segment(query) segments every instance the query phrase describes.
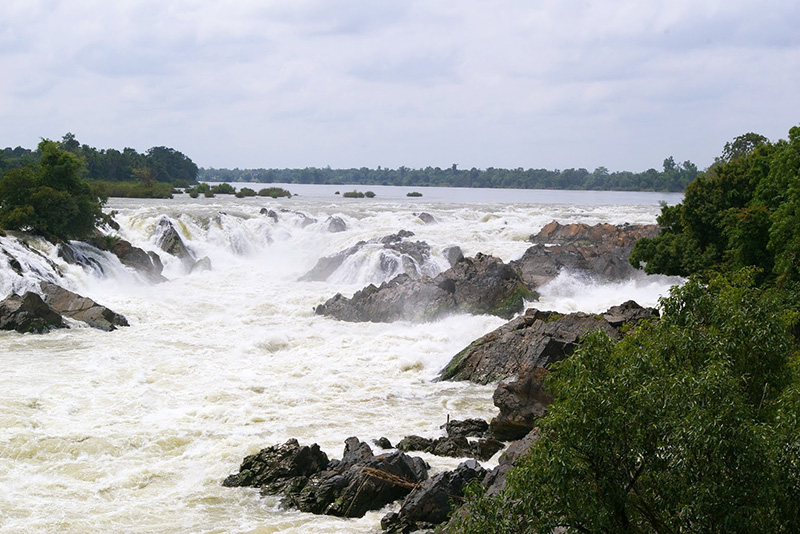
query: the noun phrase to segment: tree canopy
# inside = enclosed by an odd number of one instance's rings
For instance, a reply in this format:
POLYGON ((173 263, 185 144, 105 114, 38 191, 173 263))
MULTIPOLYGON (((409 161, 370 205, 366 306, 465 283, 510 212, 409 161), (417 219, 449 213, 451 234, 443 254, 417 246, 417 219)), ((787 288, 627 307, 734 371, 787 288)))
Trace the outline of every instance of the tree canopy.
POLYGON ((9 169, 0 180, 0 228, 21 230, 64 239, 79 238, 89 236, 102 216, 102 201, 86 181, 80 177, 83 163, 78 156, 60 148, 54 141, 44 140, 38 145, 39 159, 37 163, 29 162, 23 166, 9 169))
POLYGON ((499 496, 488 497, 474 486, 468 504, 449 525, 452 532, 548 533, 560 527, 568 533, 800 532, 800 368, 791 329, 798 317, 785 309, 771 292, 752 288, 752 271, 744 271, 727 278, 717 277, 708 285, 694 278, 661 301, 662 319, 642 326, 618 343, 601 334, 592 335, 570 358, 555 366, 545 382, 556 398, 541 422, 541 437, 508 475, 507 488, 499 496))

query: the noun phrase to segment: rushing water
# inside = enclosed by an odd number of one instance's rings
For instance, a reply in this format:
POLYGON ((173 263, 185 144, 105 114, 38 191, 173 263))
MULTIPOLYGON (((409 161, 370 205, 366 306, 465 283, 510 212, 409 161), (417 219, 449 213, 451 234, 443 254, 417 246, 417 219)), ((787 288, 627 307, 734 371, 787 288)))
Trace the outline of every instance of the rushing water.
MULTIPOLYGON (((468 256, 482 251, 509 261, 524 253, 527 237, 551 221, 597 223, 653 223, 661 200, 676 203, 681 196, 660 194, 469 190, 418 188, 423 198, 405 198, 408 188, 368 187, 379 195, 373 199, 344 199, 333 192, 353 189, 342 186, 286 186, 300 195, 290 199, 224 197, 191 199, 184 195, 168 201, 112 199, 107 207, 116 211, 121 235, 139 247, 154 251, 157 224, 165 215, 178 228, 195 256, 210 258, 213 270, 190 273, 179 260, 161 253, 169 282, 150 286, 110 257, 91 251, 103 272, 64 264, 46 242, 33 242, 37 255, 11 237, 1 238, 0 245, 24 260, 24 276, 15 275, 0 253, 0 296, 34 287, 38 279, 50 278, 125 315, 132 326, 109 333, 78 325, 41 336, 0 331, 0 533, 34 532, 85 533, 168 533, 375 532, 385 510, 370 513, 363 519, 336 519, 279 509, 277 498, 260 498, 256 490, 220 487, 221 480, 236 469, 245 455, 295 436, 302 444, 316 442, 333 458, 340 458, 345 438, 353 435, 367 441, 384 435, 394 443, 409 433, 437 437, 446 418, 493 417, 492 386, 432 381, 451 356, 504 321, 495 317, 458 315, 433 323, 353 324, 315 316, 312 308, 338 292, 348 295, 368 283, 379 283, 395 273, 380 272, 379 252, 367 246, 325 282, 297 282, 321 257, 406 228, 431 245, 430 271, 447 268, 441 250, 457 243, 468 256), (326 218, 339 215, 349 228, 337 234, 326 231, 326 218), (438 222, 427 225, 413 214, 426 211, 438 222), (278 222, 259 213, 263 206, 278 211, 278 222)), ((540 308, 597 312, 630 298, 652 306, 674 281, 653 277, 604 286, 566 273, 541 290, 540 308)), ((460 461, 423 455, 436 470, 454 468, 460 461)))

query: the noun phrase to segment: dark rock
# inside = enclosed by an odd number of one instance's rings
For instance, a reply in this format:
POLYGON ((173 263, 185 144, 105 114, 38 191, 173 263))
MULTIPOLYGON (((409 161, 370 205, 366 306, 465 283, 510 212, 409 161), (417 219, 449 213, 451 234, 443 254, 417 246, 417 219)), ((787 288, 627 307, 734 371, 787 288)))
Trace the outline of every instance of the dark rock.
POLYGON ((41 281, 40 286, 44 300, 49 306, 62 315, 84 322, 93 327, 107 331, 115 330, 119 326, 128 326, 128 322, 125 317, 97 303, 91 299, 75 293, 55 284, 45 281, 41 281))
POLYGON ((167 217, 162 217, 159 222, 156 228, 157 240, 157 245, 164 251, 181 259, 186 267, 191 267, 195 261, 195 257, 187 248, 183 240, 171 222, 167 217))
POLYGON ((390 449, 394 448, 388 438, 384 437, 381 437, 376 440, 375 439, 375 444, 382 449, 390 449))
POLYGON ((263 449, 256 455, 248 456, 242 463, 239 473, 231 475, 223 482, 224 486, 247 486, 260 487, 262 494, 283 494, 282 505, 306 512, 344 517, 362 517, 367 511, 379 509, 391 502, 403 498, 420 482, 427 479, 427 469, 423 460, 398 452, 375 456, 368 445, 355 438, 347 438, 342 461, 330 461, 317 445, 301 447, 294 438, 283 445, 263 449))
POLYGON ((540 432, 538 428, 534 428, 521 439, 514 442, 500 455, 497 466, 487 474, 482 483, 487 487, 487 494, 491 496, 496 495, 504 489, 506 481, 506 475, 518 458, 528 453, 533 445, 540 438, 540 432))
POLYGON ((539 367, 523 371, 517 379, 511 382, 499 384, 493 395, 493 402, 501 411, 490 423, 490 434, 499 440, 508 441, 520 439, 526 435, 534 428, 536 420, 545 415, 548 406, 554 398, 544 388, 543 379, 548 370, 539 367))
POLYGON ((397 445, 397 449, 407 451, 419 451, 446 457, 470 457, 479 459, 484 461, 490 459, 495 453, 503 448, 505 444, 493 439, 480 439, 470 443, 465 436, 442 437, 435 439, 429 439, 414 435, 403 438, 397 445))
POLYGON ((269 493, 278 493, 288 485, 294 479, 301 477, 308 477, 327 468, 329 464, 328 456, 318 448, 317 444, 310 446, 300 446, 296 439, 291 439, 282 445, 277 445, 262 449, 258 454, 247 456, 242 462, 239 472, 226 478, 222 485, 229 487, 237 487, 241 486, 267 488, 269 493))
POLYGON ((335 233, 342 232, 347 230, 347 226, 345 222, 341 217, 337 216, 331 216, 325 221, 325 225, 328 232, 335 233))
POLYGON ((282 502, 285 506, 293 507, 305 512, 343 517, 362 517, 367 511, 379 509, 391 502, 405 497, 415 485, 427 478, 427 471, 423 461, 398 452, 373 456, 368 446, 354 438, 349 438, 346 443, 345 453, 341 462, 331 464, 327 470, 314 474, 307 479, 289 487, 282 502))
POLYGON ((431 261, 430 247, 427 243, 419 241, 413 242, 405 240, 415 234, 402 230, 396 234, 392 234, 379 239, 375 239, 368 241, 360 241, 351 247, 333 255, 320 258, 314 268, 299 278, 299 281, 325 281, 349 258, 357 254, 366 247, 377 248, 381 250, 380 262, 379 262, 381 274, 390 275, 397 272, 401 266, 404 273, 415 279, 420 278, 424 272, 439 272, 433 270, 435 266, 431 261))
POLYGON ((650 308, 643 308, 634 302, 629 301, 620 306, 613 307, 604 314, 594 315, 580 312, 567 314, 529 309, 521 316, 478 339, 456 355, 441 372, 440 378, 444 380, 468 380, 482 384, 515 377, 520 373, 538 367, 547 367, 552 363, 563 359, 573 352, 585 335, 599 329, 615 339, 620 339, 623 325, 629 324, 634 325, 642 320, 657 317, 657 310, 650 308))
POLYGON ((279 218, 278 214, 273 210, 272 209, 262 208, 259 213, 273 219, 276 222, 278 222, 279 218))
POLYGON ((428 224, 436 224, 437 222, 435 218, 430 214, 426 212, 420 212, 422 213, 415 214, 423 223, 428 224))
POLYGON ((163 266, 158 255, 154 252, 147 252, 140 248, 134 246, 129 242, 125 240, 117 238, 101 237, 95 237, 89 242, 99 249, 108 251, 116 255, 122 264, 133 269, 144 277, 149 281, 155 283, 160 283, 168 280, 161 274, 163 266))
POLYGON ((481 419, 474 418, 472 419, 448 421, 444 426, 446 432, 449 437, 455 437, 459 436, 468 437, 483 437, 488 429, 489 426, 487 422, 481 419))
POLYGON ((442 251, 443 257, 447 260, 449 265, 452 267, 464 258, 463 252, 459 246, 451 246, 446 248, 442 251))
POLYGON ((387 514, 381 521, 381 527, 388 533, 405 533, 420 529, 430 529, 447 520, 454 504, 458 504, 463 499, 464 489, 469 482, 475 479, 482 479, 487 473, 475 460, 468 460, 459 465, 454 471, 440 473, 420 484, 404 499, 399 512, 387 514))
POLYGON ((338 294, 316 308, 316 313, 347 321, 391 322, 397 320, 430 321, 451 313, 491 314, 509 318, 522 309, 524 298, 532 297, 532 292, 527 288, 513 269, 496 258, 478 253, 474 259, 465 258, 450 269, 433 278, 427 277, 415 280, 407 275, 400 275, 378 287, 371 285, 357 292, 350 299, 338 294))
POLYGON ((529 238, 535 245, 527 250, 520 259, 510 263, 530 287, 538 287, 552 280, 564 269, 575 272, 580 272, 604 280, 620 280, 631 277, 637 270, 632 267, 629 262, 630 253, 636 241, 642 237, 653 237, 658 234, 658 225, 621 225, 599 224, 592 226, 584 224, 574 224, 562 225, 554 221, 547 225, 537 234, 529 238))
POLYGON ((40 296, 32 292, 25 292, 22 296, 13 294, 0 301, 0 330, 15 330, 21 333, 43 333, 56 328, 66 328, 62 316, 45 303, 40 296))

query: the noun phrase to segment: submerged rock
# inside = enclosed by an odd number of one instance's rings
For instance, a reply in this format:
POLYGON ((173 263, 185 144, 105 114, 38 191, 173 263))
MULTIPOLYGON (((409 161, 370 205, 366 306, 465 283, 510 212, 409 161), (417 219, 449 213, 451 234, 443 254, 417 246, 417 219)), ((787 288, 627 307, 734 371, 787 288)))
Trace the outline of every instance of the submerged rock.
POLYGON ((464 258, 453 267, 433 278, 426 277, 416 280, 406 275, 400 275, 378 287, 371 285, 357 292, 350 299, 338 294, 316 308, 316 313, 347 321, 391 322, 397 320, 428 321, 453 313, 491 314, 507 318, 522 310, 524 299, 532 297, 533 293, 522 281, 514 270, 497 258, 479 253, 473 258, 464 258))
POLYGON ((114 330, 119 326, 129 326, 128 321, 125 317, 97 303, 91 299, 82 296, 50 282, 42 281, 40 287, 45 302, 57 312, 67 317, 84 322, 95 328, 108 331, 114 330))
POLYGON ((15 330, 21 333, 43 333, 56 328, 65 328, 66 326, 61 315, 44 302, 40 296, 32 292, 25 292, 22 296, 13 294, 0 301, 0 330, 15 330))

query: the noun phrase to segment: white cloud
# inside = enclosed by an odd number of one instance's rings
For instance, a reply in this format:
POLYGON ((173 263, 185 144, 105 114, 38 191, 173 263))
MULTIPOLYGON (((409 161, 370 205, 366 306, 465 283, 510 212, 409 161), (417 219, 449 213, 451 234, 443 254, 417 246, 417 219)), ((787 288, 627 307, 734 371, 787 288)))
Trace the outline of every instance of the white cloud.
POLYGON ((668 2, 549 0, 465 0, 458 2, 327 0, 270 1, 146 0, 5 0, 0 25, 0 113, 5 119, 0 144, 34 146, 39 137, 58 137, 72 130, 81 141, 100 147, 173 146, 204 166, 446 166, 457 161, 461 167, 597 167, 637 170, 658 166, 666 155, 707 165, 729 138, 753 130, 772 138, 785 137, 800 108, 800 40, 794 24, 800 19, 800 5, 788 0, 763 2, 675 0, 668 2))

